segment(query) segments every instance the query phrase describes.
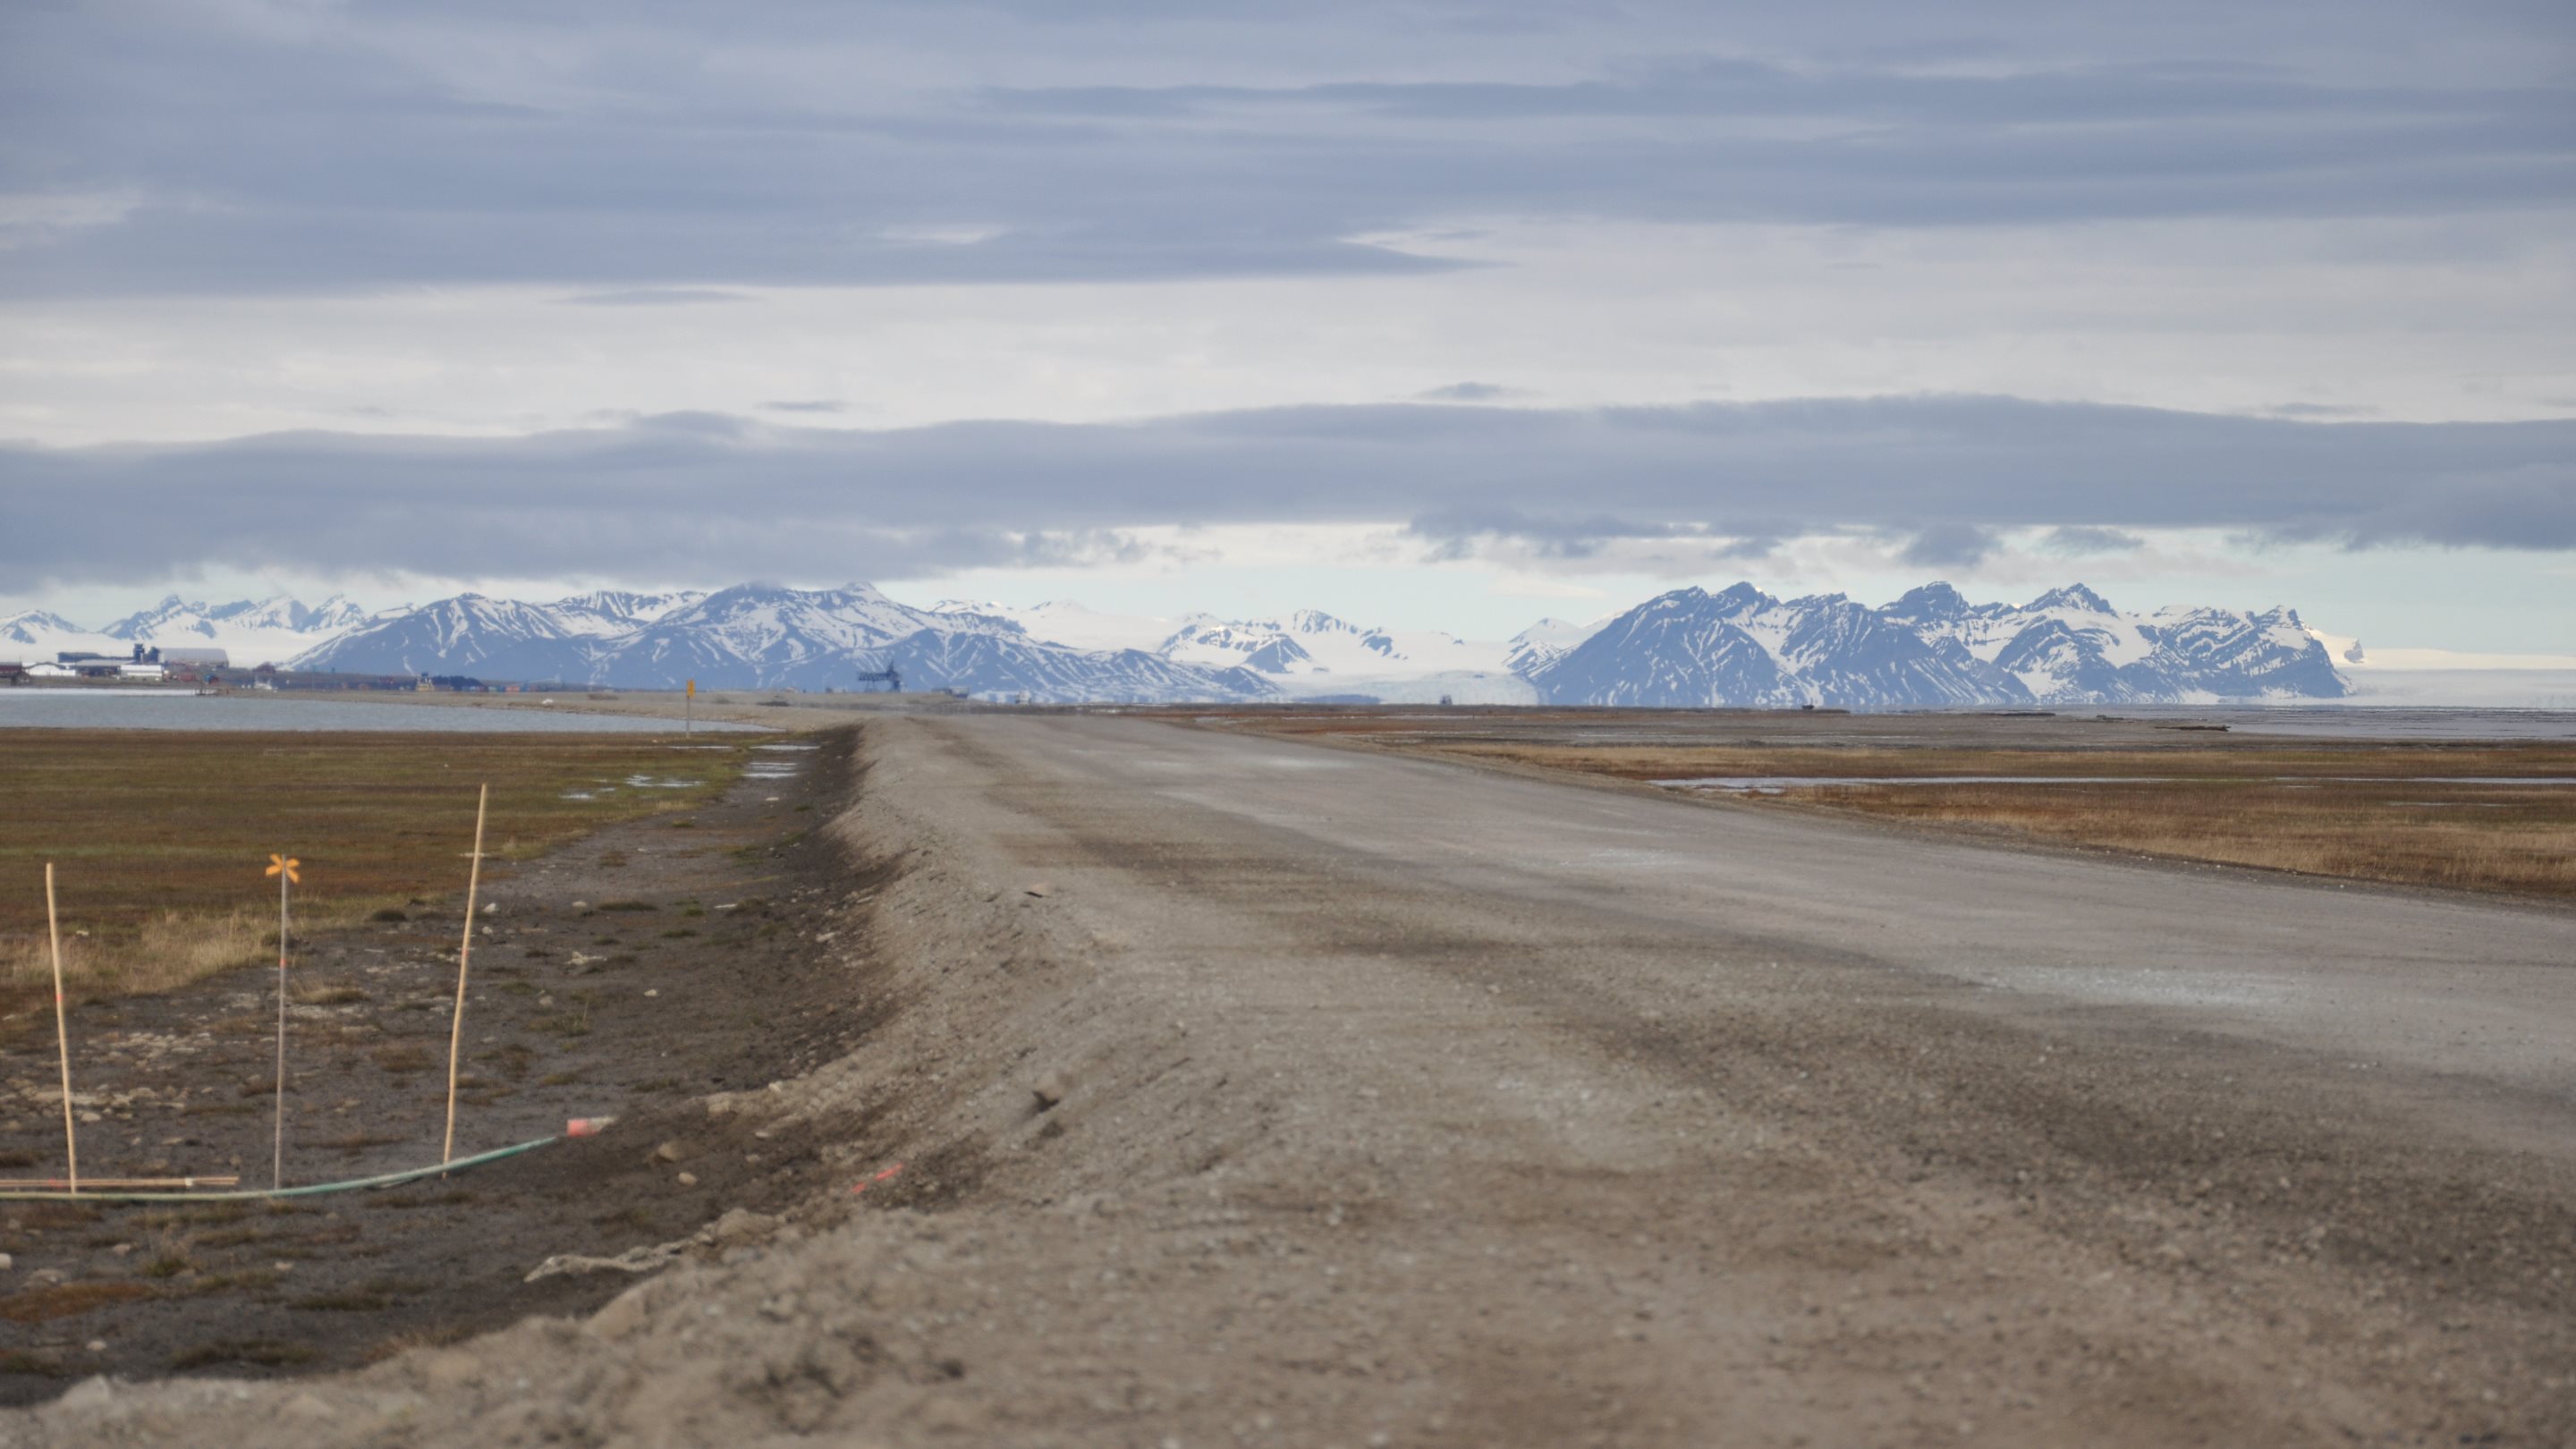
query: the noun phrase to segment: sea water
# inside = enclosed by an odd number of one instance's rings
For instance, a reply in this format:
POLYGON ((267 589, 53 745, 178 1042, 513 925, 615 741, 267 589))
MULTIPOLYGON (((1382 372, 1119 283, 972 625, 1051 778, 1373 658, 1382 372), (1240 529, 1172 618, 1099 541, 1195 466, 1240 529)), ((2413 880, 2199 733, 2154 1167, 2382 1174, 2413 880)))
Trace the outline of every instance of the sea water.
MULTIPOLYGON (((679 733, 683 722, 666 718, 587 713, 529 703, 506 708, 447 707, 338 700, 328 698, 227 695, 201 696, 186 690, 138 688, 68 688, 0 686, 0 728, 136 729, 202 731, 679 733)), ((762 727, 697 720, 697 731, 756 731, 762 727)))

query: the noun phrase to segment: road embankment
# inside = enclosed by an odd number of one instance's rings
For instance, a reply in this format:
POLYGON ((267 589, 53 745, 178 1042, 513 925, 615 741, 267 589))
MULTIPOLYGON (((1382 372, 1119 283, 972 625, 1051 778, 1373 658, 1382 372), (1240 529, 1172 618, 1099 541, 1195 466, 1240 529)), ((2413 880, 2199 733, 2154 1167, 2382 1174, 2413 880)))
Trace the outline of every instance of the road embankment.
POLYGON ((830 828, 848 849, 850 890, 810 918, 809 949, 842 960, 866 1032, 845 1057, 704 1105, 737 1148, 789 1134, 818 1153, 822 1188, 782 1211, 724 1219, 592 1317, 542 1319, 342 1376, 287 1384, 84 1384, 53 1409, 0 1423, 25 1442, 600 1443, 1450 1444, 2165 1443, 2562 1442, 2575 1422, 2576 1336, 2562 1287, 2576 1268, 2576 1175, 2550 1043, 2573 1026, 2562 917, 2014 854, 1129 720, 983 717, 872 722, 859 798, 830 828), (2435 1008, 2409 1015, 2422 955, 2458 960, 2435 1008))

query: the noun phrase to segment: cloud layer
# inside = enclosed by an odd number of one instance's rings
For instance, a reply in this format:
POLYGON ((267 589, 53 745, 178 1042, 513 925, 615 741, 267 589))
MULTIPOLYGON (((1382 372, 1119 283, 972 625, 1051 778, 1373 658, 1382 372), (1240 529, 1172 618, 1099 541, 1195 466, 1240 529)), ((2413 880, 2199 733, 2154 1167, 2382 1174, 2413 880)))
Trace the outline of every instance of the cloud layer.
POLYGON ((13 218, 0 287, 19 295, 286 292, 513 281, 580 285, 592 302, 714 301, 722 284, 878 284, 1401 272, 1449 265, 1434 231, 1492 216, 1929 226, 2185 217, 2330 218, 2562 211, 2576 190, 2576 118, 2546 60, 2571 29, 2552 7, 2171 3, 2134 22, 2092 7, 1867 5, 1758 17, 1656 3, 1578 14, 1551 5, 1218 7, 1146 4, 813 6, 173 3, 17 7, 0 24, 0 185, 13 218))
POLYGON ((1615 538, 1689 537, 1757 554, 1768 540, 1842 527, 1910 538, 1909 558, 1930 566, 1974 560, 1999 528, 2051 525, 2074 552, 2122 548, 2128 528, 2223 528, 2278 539, 2556 549, 2576 547, 2576 422, 2333 425, 1982 397, 1917 397, 1578 411, 1414 405, 1269 409, 1103 425, 972 423, 887 431, 793 428, 707 414, 664 415, 617 428, 488 440, 287 434, 191 447, 0 448, 0 570, 33 583, 151 581, 208 560, 318 572, 393 568, 446 576, 924 577, 959 568, 1121 557, 1133 528, 1244 523, 1407 522, 1427 557, 1503 544, 1575 559, 1615 538))

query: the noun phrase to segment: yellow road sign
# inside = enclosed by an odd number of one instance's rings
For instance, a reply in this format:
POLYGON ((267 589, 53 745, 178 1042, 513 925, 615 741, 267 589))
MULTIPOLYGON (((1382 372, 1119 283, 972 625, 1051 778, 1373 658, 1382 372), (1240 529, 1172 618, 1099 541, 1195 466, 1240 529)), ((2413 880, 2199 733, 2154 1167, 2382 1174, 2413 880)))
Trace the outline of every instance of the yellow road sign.
POLYGON ((269 857, 270 863, 264 872, 265 877, 276 877, 282 873, 289 883, 300 883, 300 875, 298 871, 300 860, 273 853, 269 857))

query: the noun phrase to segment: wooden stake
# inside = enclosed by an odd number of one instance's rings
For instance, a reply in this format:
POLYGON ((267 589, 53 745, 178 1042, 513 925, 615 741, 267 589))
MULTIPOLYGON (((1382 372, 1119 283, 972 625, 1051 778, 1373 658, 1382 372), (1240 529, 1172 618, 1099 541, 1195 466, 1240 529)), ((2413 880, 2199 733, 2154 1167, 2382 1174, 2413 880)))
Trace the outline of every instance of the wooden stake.
POLYGON ((473 851, 470 860, 464 929, 460 944, 458 984, 451 1033, 451 1047, 448 1074, 447 1113, 442 1163, 452 1161, 456 1119, 456 1103, 461 1045, 462 1022, 465 1008, 471 944, 475 927, 476 900, 488 802, 487 782, 480 789, 473 851))
POLYGON ((273 1188, 282 1188, 283 1123, 286 1098, 286 1047, 289 929, 288 902, 289 875, 283 869, 279 873, 280 895, 280 950, 278 966, 278 995, 273 1150, 273 1188))
POLYGON ((61 1074, 68 1169, 67 1190, 75 1195, 79 1189, 75 1119, 70 1077, 64 982, 56 902, 54 865, 49 861, 44 868, 61 1074))
MULTIPOLYGON (((91 1179, 87 1185, 92 1191, 178 1189, 225 1189, 235 1187, 240 1180, 235 1174, 222 1176, 118 1179, 91 1179)), ((16 1179, 0 1179, 0 1191, 41 1191, 64 1190, 68 1186, 63 1179, 16 1179)))

